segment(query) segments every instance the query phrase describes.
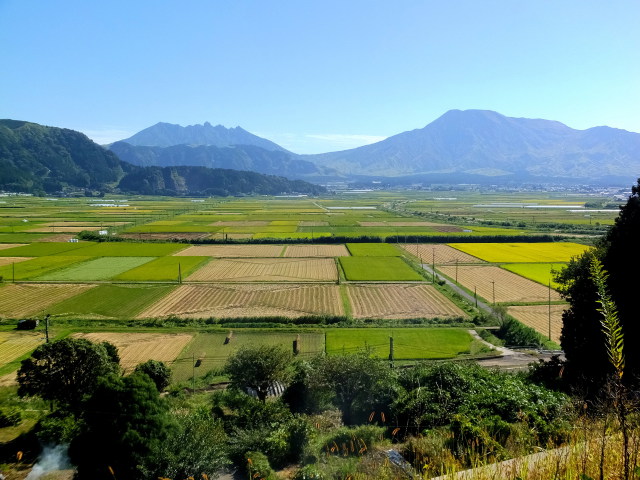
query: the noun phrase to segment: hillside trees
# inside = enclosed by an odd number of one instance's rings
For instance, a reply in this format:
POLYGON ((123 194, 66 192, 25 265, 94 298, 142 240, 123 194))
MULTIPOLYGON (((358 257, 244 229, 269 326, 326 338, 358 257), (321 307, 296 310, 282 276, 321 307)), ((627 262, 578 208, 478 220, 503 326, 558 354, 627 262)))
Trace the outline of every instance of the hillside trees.
MULTIPOLYGON (((630 344, 640 339, 640 322, 636 321, 637 311, 638 273, 640 269, 640 256, 637 245, 640 238, 640 178, 625 205, 621 207, 620 213, 611 229, 597 244, 594 249, 571 261, 565 270, 560 273, 557 279, 561 286, 561 293, 570 305, 563 315, 563 327, 561 341, 567 359, 565 373, 565 377, 570 384, 583 386, 585 393, 593 393, 612 370, 607 357, 605 337, 601 327, 597 301, 597 289, 591 277, 590 268, 594 258, 600 260, 603 266, 609 273, 608 286, 611 297, 617 306, 624 336, 630 344)), ((640 349, 628 349, 626 357, 626 381, 636 381, 640 373, 640 349)))

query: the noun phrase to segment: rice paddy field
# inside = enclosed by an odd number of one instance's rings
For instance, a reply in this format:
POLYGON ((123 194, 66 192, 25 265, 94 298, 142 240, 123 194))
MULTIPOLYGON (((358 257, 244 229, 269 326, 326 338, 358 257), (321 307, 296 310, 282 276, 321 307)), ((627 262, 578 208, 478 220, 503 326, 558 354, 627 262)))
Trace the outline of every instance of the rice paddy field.
MULTIPOLYGON (((592 203, 611 203, 611 198, 561 194, 450 192, 425 191, 379 192, 355 194, 338 193, 324 197, 181 198, 112 196, 104 199, 9 196, 0 197, 0 319, 43 318, 46 313, 72 327, 77 320, 85 327, 109 321, 123 330, 128 322, 173 318, 192 319, 323 315, 348 317, 355 321, 468 318, 468 314, 432 283, 417 264, 434 265, 438 274, 458 281, 460 285, 490 303, 494 300, 508 307, 510 314, 544 334, 548 332, 549 274, 588 248, 588 234, 598 235, 615 218, 618 210, 589 212, 592 203), (551 231, 544 224, 579 226, 586 244, 564 242, 544 243, 482 243, 487 236, 534 235, 551 231), (107 236, 105 242, 87 241, 77 233, 84 231, 107 236), (412 242, 411 236, 448 238, 447 243, 412 242), (322 243, 302 243, 311 239, 322 243)), ((272 342, 291 347, 292 333, 236 332, 227 349, 221 346, 228 333, 191 332, 179 341, 161 329, 155 332, 112 332, 112 340, 127 354, 127 368, 157 353, 173 363, 177 378, 189 378, 193 373, 192 357, 203 358, 202 367, 221 365, 229 352, 243 343, 272 342)), ((468 350, 471 341, 464 330, 416 329, 394 331, 396 354, 406 358, 450 358, 468 350)), ((388 342, 389 333, 379 329, 337 329, 327 331, 327 352, 388 342)), ((15 338, 16 359, 35 348, 42 333, 23 336, 23 332, 1 330, 0 355, 6 338, 15 338)), ((552 339, 559 337, 563 305, 559 295, 552 289, 552 339)), ((301 339, 309 354, 325 351, 324 333, 307 333, 301 339)), ((13 362, 13 353, 0 357, 0 372, 13 362)), ((82 334, 108 334, 97 329, 82 334)))

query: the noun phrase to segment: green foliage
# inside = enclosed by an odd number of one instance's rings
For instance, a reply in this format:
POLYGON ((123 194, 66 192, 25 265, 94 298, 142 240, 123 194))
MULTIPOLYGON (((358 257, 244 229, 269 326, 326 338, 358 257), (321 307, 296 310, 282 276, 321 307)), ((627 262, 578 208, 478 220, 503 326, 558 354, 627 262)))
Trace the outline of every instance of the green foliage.
POLYGON ((69 452, 71 460, 77 467, 77 478, 94 480, 119 478, 124 479, 140 478, 145 465, 153 459, 152 452, 159 450, 160 444, 175 434, 175 427, 168 414, 167 406, 161 398, 153 382, 145 375, 134 375, 127 377, 109 376, 100 378, 94 392, 84 405, 83 414, 84 425, 81 433, 72 441, 69 452))
POLYGON ((134 371, 149 376, 156 386, 156 387, 160 393, 169 385, 171 378, 171 369, 163 362, 151 359, 136 366, 134 371))
POLYGON ((374 450, 372 448, 384 441, 386 429, 387 428, 373 425, 362 425, 354 427, 342 427, 320 436, 313 441, 312 452, 313 457, 306 459, 309 460, 318 461, 323 455, 350 456, 362 456, 374 450))
POLYGON ((0 407, 0 428, 18 425, 22 420, 22 415, 20 410, 14 407, 0 407))
POLYGON ((292 356, 290 352, 279 346, 264 345, 260 345, 243 347, 228 359, 224 370, 229 376, 234 387, 241 389, 251 389, 255 391, 257 396, 264 403, 269 390, 277 383, 286 383, 290 377, 290 367, 292 356))
POLYGON ((55 401, 63 408, 75 413, 80 412, 82 402, 85 396, 92 394, 97 385, 98 377, 119 371, 119 365, 113 362, 112 358, 104 345, 96 344, 84 339, 65 338, 57 341, 41 345, 35 350, 30 358, 23 360, 17 375, 19 386, 18 394, 21 396, 36 395, 46 400, 55 401))
POLYGON ((262 452, 256 451, 250 451, 245 454, 245 459, 248 473, 250 478, 262 478, 266 480, 275 480, 278 478, 271 466, 267 457, 262 452))
POLYGON ((347 243, 346 245, 352 256, 383 257, 392 257, 401 256, 402 252, 396 247, 387 243, 347 243))
POLYGON ((50 414, 39 421, 35 428, 37 438, 42 443, 46 445, 58 445, 63 444, 67 445, 80 433, 82 422, 75 416, 64 412, 58 411, 50 414))

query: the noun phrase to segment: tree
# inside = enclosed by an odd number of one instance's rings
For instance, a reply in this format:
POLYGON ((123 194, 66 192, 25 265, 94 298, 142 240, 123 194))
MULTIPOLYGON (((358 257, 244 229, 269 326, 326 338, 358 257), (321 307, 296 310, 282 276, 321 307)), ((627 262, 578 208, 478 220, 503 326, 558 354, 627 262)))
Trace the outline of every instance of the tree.
POLYGON ((360 352, 355 354, 318 357, 311 364, 311 370, 309 374, 309 382, 312 391, 318 391, 329 390, 332 394, 334 404, 341 410, 343 423, 347 425, 354 425, 358 411, 367 414, 378 409, 384 409, 391 401, 393 385, 391 369, 384 363, 374 358, 367 352, 360 352))
POLYGON ((243 347, 228 359, 225 370, 230 377, 233 386, 243 390, 250 389, 254 390, 261 401, 265 402, 269 390, 277 383, 286 383, 290 377, 290 368, 292 357, 291 353, 279 346, 258 345, 249 347, 243 347))
POLYGON ((23 360, 17 375, 19 386, 18 394, 22 396, 37 395, 46 400, 57 402, 58 406, 75 413, 79 413, 83 398, 94 391, 99 377, 120 371, 119 365, 112 361, 112 357, 103 344, 96 344, 84 339, 65 338, 61 340, 41 345, 35 350, 30 358, 23 360))
POLYGON ((136 366, 134 372, 141 373, 148 375, 154 382, 159 392, 161 392, 169 385, 171 376, 171 369, 163 362, 155 360, 149 360, 136 366))
POLYGON ((69 452, 71 460, 77 467, 77 479, 108 480, 135 480, 143 477, 143 471, 153 458, 151 453, 158 450, 160 446, 175 430, 166 405, 152 380, 146 375, 133 374, 127 377, 112 375, 100 378, 93 393, 84 405, 83 417, 83 430, 71 443, 69 452))
MULTIPOLYGON (((621 207, 619 216, 607 234, 598 241, 594 249, 572 260, 557 277, 562 295, 569 303, 569 307, 563 314, 563 325, 561 342, 566 358, 565 378, 572 385, 581 387, 589 395, 595 393, 613 370, 608 360, 605 336, 601 328, 597 289, 592 277, 590 269, 594 259, 598 259, 609 273, 608 288, 612 300, 617 306, 624 337, 631 343, 640 338, 640 322, 635 321, 637 306, 637 276, 640 269, 640 256, 637 251, 637 243, 640 238, 640 180, 632 188, 632 193, 625 205, 621 207)), ((640 372, 640 349, 629 349, 626 353, 625 382, 637 381, 640 372)))

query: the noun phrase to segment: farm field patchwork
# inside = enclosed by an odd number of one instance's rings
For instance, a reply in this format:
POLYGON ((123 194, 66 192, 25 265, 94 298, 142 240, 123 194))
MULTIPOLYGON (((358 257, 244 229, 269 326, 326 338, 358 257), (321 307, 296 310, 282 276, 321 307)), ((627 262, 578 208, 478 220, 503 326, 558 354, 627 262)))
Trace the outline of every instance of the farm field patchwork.
POLYGON ((324 333, 302 333, 298 334, 294 333, 275 333, 270 332, 254 333, 239 329, 233 330, 229 342, 224 344, 228 333, 200 333, 191 341, 171 366, 174 382, 185 381, 192 378, 194 371, 197 378, 203 376, 210 370, 222 368, 226 362, 228 357, 243 346, 268 345, 279 345, 291 351, 293 341, 299 338, 300 352, 300 357, 312 357, 324 352, 324 333), (193 359, 199 360, 200 366, 194 367, 193 359))
POLYGON ((72 318, 78 317, 99 319, 104 318, 124 319, 133 318, 142 310, 152 303, 157 301, 172 290, 176 286, 160 285, 128 285, 106 284, 97 286, 77 296, 61 302, 48 309, 48 313, 55 317, 72 318))
POLYGON ((444 244, 405 244, 401 246, 405 251, 414 256, 421 259, 423 263, 428 264, 436 263, 436 265, 445 264, 455 264, 457 260, 458 264, 471 263, 484 263, 480 259, 444 244))
MULTIPOLYGON (((533 328, 547 338, 549 331, 549 305, 527 305, 525 306, 512 306, 507 308, 507 313, 529 327, 533 328)), ((562 312, 568 307, 566 305, 551 304, 551 340, 559 344, 562 328, 562 312)))
POLYGON ((114 277, 113 280, 124 281, 177 281, 179 272, 183 279, 196 269, 200 265, 207 260, 207 257, 167 256, 154 259, 142 265, 124 272, 114 277))
POLYGON ((257 257, 261 258, 280 257, 284 247, 281 245, 195 245, 173 254, 176 256, 208 256, 220 258, 234 258, 257 257))
POLYGON ((349 252, 344 245, 317 245, 287 245, 283 257, 332 257, 349 256, 349 252))
POLYGON ((557 262, 567 262, 573 257, 581 254, 590 248, 584 245, 573 243, 556 242, 550 243, 451 243, 450 246, 488 262, 497 263, 522 263, 531 262, 535 263, 546 262, 552 263, 557 262))
POLYGON ((33 315, 41 315, 43 311, 56 304, 69 298, 76 296, 94 287, 91 285, 75 284, 71 285, 59 284, 11 284, 0 288, 0 317, 23 318, 33 315))
POLYGON ((150 261, 154 257, 104 257, 94 258, 76 265, 50 272, 36 278, 39 281, 59 281, 74 282, 93 281, 108 280, 121 273, 139 266, 150 261))
POLYGON ((0 266, 0 275, 8 280, 13 280, 15 274, 15 280, 30 280, 41 276, 52 271, 69 266, 73 264, 88 260, 88 257, 65 256, 47 256, 45 257, 38 257, 19 263, 0 266))
POLYGON ((193 334, 134 333, 111 332, 94 332, 90 333, 76 333, 71 336, 75 338, 83 338, 97 343, 107 341, 113 344, 117 347, 121 365, 128 374, 139 364, 151 360, 163 361, 169 364, 174 361, 185 347, 193 338, 193 334))
POLYGON ((19 359, 44 342, 43 334, 41 332, 13 331, 9 332, 3 331, 0 334, 0 375, 4 375, 12 372, 18 369, 20 365, 19 359))
POLYGON ((374 285, 357 285, 351 284, 345 286, 350 303, 352 316, 357 319, 368 318, 383 318, 388 319, 411 318, 431 318, 466 317, 466 314, 431 285, 394 284, 374 285))
POLYGON ((11 256, 34 257, 39 257, 44 256, 66 254, 74 256, 81 256, 74 252, 85 247, 89 244, 78 242, 79 243, 63 242, 39 242, 26 245, 22 245, 11 249, 4 249, 0 250, 0 256, 11 256))
POLYGON ((260 285, 226 285, 222 286, 200 285, 181 285, 172 292, 139 314, 139 318, 152 317, 162 317, 171 315, 194 318, 225 317, 229 318, 240 317, 274 316, 297 317, 308 315, 343 315, 344 312, 338 285, 294 285, 262 284, 260 285))
POLYGON ((343 269, 346 279, 350 281, 421 281, 425 279, 414 270, 403 260, 397 257, 340 257, 339 261, 343 269))
POLYGON ((469 353, 470 347, 473 339, 466 329, 446 328, 409 328, 401 329, 379 328, 346 328, 326 330, 326 350, 328 355, 352 354, 367 348, 371 348, 373 355, 382 358, 389 358, 390 337, 394 338, 394 356, 396 360, 410 360, 454 358, 461 354, 469 353))
MULTIPOLYGON (((469 265, 456 266, 441 266, 436 268, 450 278, 455 280, 457 268, 458 282, 472 292, 477 288, 477 294, 489 303, 494 302, 494 290, 496 303, 508 303, 525 302, 529 303, 542 302, 547 302, 549 298, 549 288, 496 266, 484 265, 473 266, 469 265)), ((551 290, 551 301, 561 300, 558 292, 551 290)))
POLYGON ((129 257, 157 257, 169 255, 185 248, 185 245, 166 243, 165 244, 159 243, 149 244, 151 243, 115 243, 103 242, 105 243, 79 244, 86 246, 78 251, 77 255, 83 255, 97 257, 103 256, 108 257, 122 256, 129 257))
POLYGON ((318 258, 314 259, 302 258, 239 258, 237 259, 215 259, 200 268, 188 277, 188 281, 210 282, 214 281, 259 282, 264 281, 277 282, 337 281, 337 268, 333 259, 318 258))
POLYGON ((559 286, 554 280, 554 274, 561 271, 567 264, 561 263, 531 263, 515 264, 506 264, 502 265, 502 268, 539 283, 543 285, 548 285, 551 281, 551 287, 555 289, 559 286))

